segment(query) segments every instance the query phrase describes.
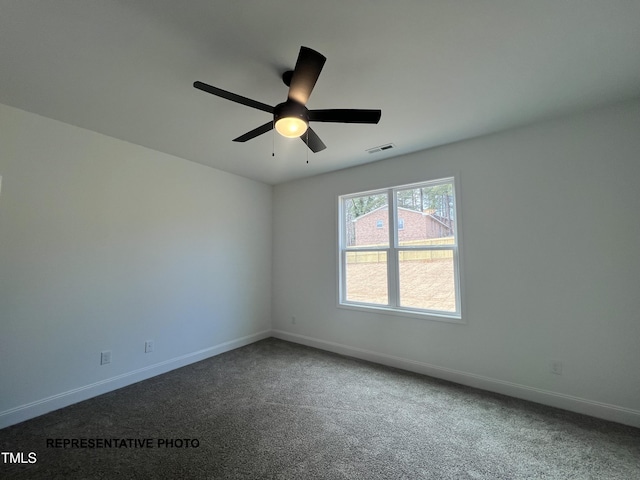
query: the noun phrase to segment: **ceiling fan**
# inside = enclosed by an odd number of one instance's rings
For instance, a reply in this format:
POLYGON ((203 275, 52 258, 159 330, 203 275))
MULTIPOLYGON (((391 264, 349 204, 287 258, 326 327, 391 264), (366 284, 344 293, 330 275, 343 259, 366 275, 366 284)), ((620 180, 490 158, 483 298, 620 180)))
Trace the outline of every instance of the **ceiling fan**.
POLYGON ((288 96, 286 101, 275 106, 271 106, 212 86, 198 81, 194 82, 193 87, 237 103, 273 114, 273 119, 266 123, 234 139, 235 142, 245 142, 269 131, 275 128, 282 135, 289 138, 299 137, 315 153, 323 150, 327 147, 309 125, 310 121, 320 122, 378 124, 382 110, 342 109, 310 110, 306 108, 306 104, 324 65, 326 58, 321 54, 307 47, 301 46, 294 70, 283 73, 282 77, 283 81, 289 88, 288 96))

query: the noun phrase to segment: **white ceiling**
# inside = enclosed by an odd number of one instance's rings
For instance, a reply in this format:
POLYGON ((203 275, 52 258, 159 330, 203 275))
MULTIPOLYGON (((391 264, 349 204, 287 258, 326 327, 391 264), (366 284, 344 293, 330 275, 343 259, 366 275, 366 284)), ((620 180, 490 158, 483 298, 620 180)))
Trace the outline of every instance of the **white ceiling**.
POLYGON ((283 0, 0 0, 0 102, 140 145, 271 184, 374 161, 604 104, 640 96, 640 0, 400 0, 392 1, 283 0), (300 140, 266 134, 246 143, 234 143, 232 139, 268 121, 270 115, 193 89, 195 79, 273 105, 285 101, 287 90, 279 75, 294 66, 301 44, 317 50, 328 58, 308 104, 308 108, 381 108, 383 117, 378 125, 316 123, 312 126, 329 148, 313 155, 300 140), (392 142, 396 149, 369 155, 366 149, 392 142))

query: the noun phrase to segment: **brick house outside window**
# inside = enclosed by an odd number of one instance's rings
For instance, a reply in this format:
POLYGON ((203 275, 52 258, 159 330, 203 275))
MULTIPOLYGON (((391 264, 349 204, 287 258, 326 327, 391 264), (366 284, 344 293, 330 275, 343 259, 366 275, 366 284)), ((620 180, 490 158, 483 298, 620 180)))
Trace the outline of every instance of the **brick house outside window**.
MULTIPOLYGON (((436 215, 434 210, 427 210, 423 212, 398 207, 398 220, 400 227, 398 231, 398 240, 400 245, 419 240, 448 237, 453 234, 450 220, 440 218, 436 215)), ((383 206, 353 220, 355 228, 355 246, 380 245, 388 243, 389 238, 388 223, 388 206, 383 206)))

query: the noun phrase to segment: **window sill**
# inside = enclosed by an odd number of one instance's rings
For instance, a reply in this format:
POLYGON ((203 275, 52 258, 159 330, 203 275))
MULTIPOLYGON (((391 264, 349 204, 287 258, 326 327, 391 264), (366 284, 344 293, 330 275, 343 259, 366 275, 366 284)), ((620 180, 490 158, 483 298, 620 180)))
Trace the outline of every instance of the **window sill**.
POLYGON ((338 308, 355 311, 366 312, 403 317, 407 317, 439 322, 459 324, 467 324, 462 319, 461 315, 457 314, 441 314, 430 312, 422 312, 413 310, 393 308, 393 307, 376 306, 367 304, 349 303, 338 303, 338 308))

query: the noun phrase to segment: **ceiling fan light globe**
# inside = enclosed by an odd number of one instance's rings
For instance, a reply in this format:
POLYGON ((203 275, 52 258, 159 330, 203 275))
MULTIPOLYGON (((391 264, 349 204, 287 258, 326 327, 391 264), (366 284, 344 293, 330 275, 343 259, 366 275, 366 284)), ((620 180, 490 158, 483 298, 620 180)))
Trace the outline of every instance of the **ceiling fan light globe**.
POLYGON ((302 118, 296 117, 284 117, 278 119, 275 124, 275 127, 279 134, 285 137, 290 138, 294 138, 299 137, 307 131, 308 125, 302 118))

